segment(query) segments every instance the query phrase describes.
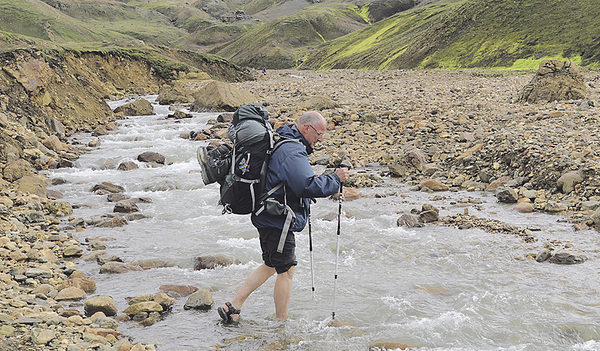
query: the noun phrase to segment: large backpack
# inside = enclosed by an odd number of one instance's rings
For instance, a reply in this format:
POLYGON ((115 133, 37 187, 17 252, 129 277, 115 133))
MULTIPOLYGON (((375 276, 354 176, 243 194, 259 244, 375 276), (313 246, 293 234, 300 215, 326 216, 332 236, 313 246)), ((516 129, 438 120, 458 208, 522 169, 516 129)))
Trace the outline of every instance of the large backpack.
POLYGON ((229 137, 234 144, 231 154, 231 163, 229 171, 225 176, 220 188, 220 203, 224 206, 223 213, 248 214, 257 211, 260 205, 268 196, 264 194, 268 164, 272 153, 281 145, 286 142, 300 142, 296 139, 280 138, 276 141, 273 129, 268 120, 268 111, 263 105, 251 104, 240 107, 234 114, 233 119, 228 131, 229 137))

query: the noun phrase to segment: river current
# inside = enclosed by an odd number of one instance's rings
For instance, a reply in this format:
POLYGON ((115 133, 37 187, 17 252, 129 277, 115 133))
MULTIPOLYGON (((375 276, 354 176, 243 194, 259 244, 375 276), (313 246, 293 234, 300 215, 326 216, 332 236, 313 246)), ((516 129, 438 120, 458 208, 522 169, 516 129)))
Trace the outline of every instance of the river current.
MULTIPOLYGON (((204 143, 181 138, 181 133, 208 128, 207 122, 217 117, 216 113, 193 113, 193 118, 177 120, 165 118, 170 108, 154 103, 155 96, 145 96, 155 105, 155 115, 128 117, 118 121, 119 129, 99 138, 102 143, 79 158, 74 167, 52 170, 46 175, 68 181, 48 188, 62 193, 62 199, 76 206, 72 216, 90 220, 112 212, 114 205, 103 196, 92 193, 91 188, 102 181, 122 185, 130 197, 149 197, 153 202, 137 204, 148 218, 132 221, 120 228, 89 227, 72 235, 79 241, 94 237, 106 238, 107 251, 129 263, 155 258, 172 262, 175 266, 117 274, 99 274, 99 264, 77 260, 78 267, 98 284, 95 294, 113 296, 120 313, 127 307, 126 297, 157 293, 162 284, 190 285, 210 289, 216 304, 208 311, 184 310, 185 297, 179 298, 169 314, 152 326, 144 327, 134 322, 121 322, 119 328, 136 342, 155 343, 159 350, 368 350, 370 345, 383 342, 408 345, 420 350, 600 350, 600 264, 598 250, 599 233, 595 231, 574 231, 570 225, 543 213, 519 214, 508 205, 498 204, 493 194, 481 192, 426 193, 410 191, 409 187, 386 177, 382 186, 361 189, 364 196, 356 201, 344 201, 340 237, 336 236, 338 202, 322 198, 312 207, 313 265, 315 295, 311 290, 311 267, 307 229, 296 235, 298 266, 294 277, 289 320, 283 323, 275 320, 272 296, 274 277, 252 294, 243 307, 241 323, 236 326, 222 325, 215 309, 233 296, 246 277, 261 261, 259 242, 248 216, 223 215, 218 204, 218 184, 203 185, 195 150, 204 143), (518 237, 475 229, 460 230, 442 225, 428 225, 422 228, 403 228, 395 225, 400 214, 429 202, 440 209, 440 216, 464 212, 466 205, 457 199, 476 199, 482 203, 467 206, 470 215, 500 220, 510 224, 535 228, 536 243, 525 243, 518 237), (537 262, 525 258, 527 254, 540 252, 549 239, 571 243, 589 258, 585 263, 571 266, 537 262), (225 256, 241 263, 210 270, 193 271, 193 258, 207 255, 225 256), (137 161, 135 157, 145 151, 154 151, 166 156, 167 165, 153 168, 137 161), (121 172, 115 168, 123 161, 135 161, 141 168, 121 172), (340 245, 336 282, 334 276, 337 239, 340 245), (333 311, 339 323, 331 324, 333 311)), ((79 133, 73 140, 85 144, 97 137, 79 133)), ((113 108, 128 101, 122 100, 108 103, 113 108)))

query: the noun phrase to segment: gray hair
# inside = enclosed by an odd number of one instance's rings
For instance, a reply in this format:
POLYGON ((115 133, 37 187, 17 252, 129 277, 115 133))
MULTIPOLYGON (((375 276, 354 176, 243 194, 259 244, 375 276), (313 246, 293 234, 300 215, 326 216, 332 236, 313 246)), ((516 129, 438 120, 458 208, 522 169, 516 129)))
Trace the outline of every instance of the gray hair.
POLYGON ((318 123, 322 117, 320 113, 316 111, 310 111, 303 113, 303 114, 298 121, 297 125, 303 125, 307 124, 314 125, 318 123))

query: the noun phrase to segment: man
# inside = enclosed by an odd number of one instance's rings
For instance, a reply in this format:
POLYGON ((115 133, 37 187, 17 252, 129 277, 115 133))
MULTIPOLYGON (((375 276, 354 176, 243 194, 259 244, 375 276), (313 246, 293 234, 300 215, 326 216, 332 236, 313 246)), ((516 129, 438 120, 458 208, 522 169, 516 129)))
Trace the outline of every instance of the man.
POLYGON ((288 205, 296 219, 290 223, 287 215, 271 215, 264 212, 252 215, 252 223, 258 229, 264 263, 252 272, 231 301, 218 308, 219 314, 225 323, 238 321, 242 305, 252 292, 262 285, 268 278, 277 273, 274 291, 274 299, 277 319, 284 320, 288 319, 288 308, 291 295, 292 280, 296 265, 294 232, 302 231, 306 225, 311 198, 330 196, 338 191, 341 183, 348 178, 349 172, 348 168, 339 168, 334 173, 316 177, 308 160, 308 155, 312 153, 315 145, 323 140, 327 125, 325 118, 315 110, 303 114, 296 125, 285 125, 276 130, 282 137, 296 139, 302 143, 290 142, 283 143, 272 155, 267 174, 266 191, 270 190, 283 181, 283 186, 273 193, 272 197, 282 204, 288 205))

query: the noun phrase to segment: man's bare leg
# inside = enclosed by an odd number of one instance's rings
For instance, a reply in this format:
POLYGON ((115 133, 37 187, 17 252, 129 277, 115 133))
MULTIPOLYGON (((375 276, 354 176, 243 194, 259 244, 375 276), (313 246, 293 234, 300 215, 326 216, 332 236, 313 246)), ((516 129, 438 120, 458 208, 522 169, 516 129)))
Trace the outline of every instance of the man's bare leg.
POLYGON ((292 281, 293 275, 296 267, 292 266, 288 271, 277 275, 277 279, 275 283, 274 294, 274 298, 276 310, 276 317, 281 320, 286 320, 288 317, 288 313, 289 303, 291 295, 292 281))
MULTIPOLYGON (((240 310, 243 304, 252 292, 253 292, 265 282, 271 276, 276 273, 275 268, 269 267, 263 263, 258 267, 249 275, 240 289, 236 294, 232 300, 230 301, 233 307, 240 310)), ((232 315, 232 319, 235 321, 239 321, 239 315, 232 315)), ((227 312, 228 308, 224 305, 223 307, 227 312)))

